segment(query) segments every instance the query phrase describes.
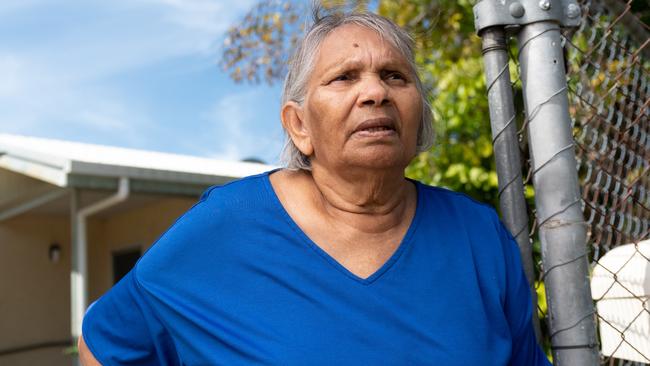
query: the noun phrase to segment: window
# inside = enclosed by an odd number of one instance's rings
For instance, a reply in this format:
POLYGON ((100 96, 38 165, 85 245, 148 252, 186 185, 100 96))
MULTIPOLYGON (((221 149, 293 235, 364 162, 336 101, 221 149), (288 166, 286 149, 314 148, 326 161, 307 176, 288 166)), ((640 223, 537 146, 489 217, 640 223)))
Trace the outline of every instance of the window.
POLYGON ((141 255, 141 251, 140 248, 133 248, 135 249, 122 250, 113 252, 113 278, 114 284, 118 282, 123 277, 132 269, 141 255))

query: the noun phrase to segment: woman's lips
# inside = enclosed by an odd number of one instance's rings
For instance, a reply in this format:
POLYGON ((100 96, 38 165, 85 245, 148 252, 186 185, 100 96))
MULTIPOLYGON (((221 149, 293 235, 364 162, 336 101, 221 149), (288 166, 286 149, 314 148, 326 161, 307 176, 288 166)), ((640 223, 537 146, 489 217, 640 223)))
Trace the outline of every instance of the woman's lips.
POLYGON ((396 130, 389 129, 375 128, 367 129, 355 132, 354 136, 366 138, 377 138, 390 137, 397 136, 396 130))
POLYGON ((367 120, 358 125, 353 132, 353 134, 362 137, 387 137, 397 135, 397 133, 393 119, 389 118, 376 118, 367 120))

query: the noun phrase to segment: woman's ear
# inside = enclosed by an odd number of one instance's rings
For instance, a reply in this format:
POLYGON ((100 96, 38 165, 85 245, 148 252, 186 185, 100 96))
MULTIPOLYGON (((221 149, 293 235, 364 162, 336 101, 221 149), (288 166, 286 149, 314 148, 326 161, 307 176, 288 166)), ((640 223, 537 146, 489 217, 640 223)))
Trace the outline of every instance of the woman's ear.
POLYGON ((311 135, 303 118, 304 115, 302 106, 293 101, 289 101, 282 107, 281 114, 282 125, 289 135, 291 139, 300 152, 306 156, 312 156, 314 149, 311 140, 311 135))

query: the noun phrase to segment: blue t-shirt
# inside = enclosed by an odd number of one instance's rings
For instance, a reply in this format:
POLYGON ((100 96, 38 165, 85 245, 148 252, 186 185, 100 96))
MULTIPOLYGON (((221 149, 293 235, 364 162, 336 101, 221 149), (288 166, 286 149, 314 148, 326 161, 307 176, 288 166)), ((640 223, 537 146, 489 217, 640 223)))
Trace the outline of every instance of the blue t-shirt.
POLYGON ((531 300, 516 244, 499 221, 493 210, 457 193, 416 183, 418 195, 415 216, 400 246, 385 264, 367 279, 360 278, 346 269, 308 238, 286 212, 272 188, 268 172, 211 189, 153 245, 128 275, 89 309, 83 323, 84 340, 95 357, 104 365, 489 365, 550 365, 536 344, 531 321, 531 300))

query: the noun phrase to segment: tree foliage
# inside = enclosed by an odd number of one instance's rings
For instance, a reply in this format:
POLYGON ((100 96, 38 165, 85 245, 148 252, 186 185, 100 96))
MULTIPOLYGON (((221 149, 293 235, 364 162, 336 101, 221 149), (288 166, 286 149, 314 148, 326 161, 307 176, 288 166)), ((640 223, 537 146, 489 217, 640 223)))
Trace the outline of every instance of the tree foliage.
MULTIPOLYGON (((493 160, 488 109, 482 65, 480 40, 474 33, 472 6, 473 2, 465 0, 381 0, 374 2, 372 6, 361 0, 323 1, 324 11, 339 11, 343 9, 370 9, 392 20, 410 31, 416 42, 416 59, 423 81, 429 92, 434 113, 437 142, 432 149, 419 155, 407 169, 407 176, 432 184, 464 192, 482 201, 497 205, 497 179, 493 160)), ((261 0, 246 16, 227 33, 221 66, 237 81, 259 82, 263 79, 270 83, 282 80, 286 71, 286 63, 292 49, 303 32, 309 8, 305 3, 288 0, 261 0)))

